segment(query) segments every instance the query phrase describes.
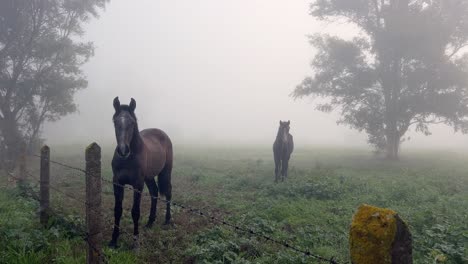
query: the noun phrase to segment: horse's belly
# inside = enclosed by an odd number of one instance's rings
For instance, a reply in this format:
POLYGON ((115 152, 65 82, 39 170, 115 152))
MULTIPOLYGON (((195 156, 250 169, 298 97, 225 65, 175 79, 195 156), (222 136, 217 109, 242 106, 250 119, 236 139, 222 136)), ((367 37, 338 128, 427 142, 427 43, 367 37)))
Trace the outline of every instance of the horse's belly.
POLYGON ((166 165, 167 161, 167 156, 168 146, 170 146, 170 141, 165 133, 157 129, 147 129, 140 132, 144 143, 144 153, 141 157, 142 166, 141 166, 144 176, 148 179, 160 174, 166 165))
POLYGON ((157 149, 152 149, 147 151, 147 154, 142 161, 143 165, 142 167, 145 178, 152 178, 159 174, 164 168, 166 163, 166 153, 160 147, 159 149, 155 148, 157 149))

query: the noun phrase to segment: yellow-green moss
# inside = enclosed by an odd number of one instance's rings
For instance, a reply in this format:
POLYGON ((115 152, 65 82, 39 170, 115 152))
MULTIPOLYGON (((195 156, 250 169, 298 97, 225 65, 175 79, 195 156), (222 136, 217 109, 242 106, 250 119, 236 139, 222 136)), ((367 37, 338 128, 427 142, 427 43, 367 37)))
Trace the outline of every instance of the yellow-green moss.
POLYGON ((350 251, 352 262, 355 264, 391 264, 391 248, 395 235, 397 227, 396 222, 396 212, 392 210, 380 208, 364 204, 360 206, 352 221, 350 233, 350 251))

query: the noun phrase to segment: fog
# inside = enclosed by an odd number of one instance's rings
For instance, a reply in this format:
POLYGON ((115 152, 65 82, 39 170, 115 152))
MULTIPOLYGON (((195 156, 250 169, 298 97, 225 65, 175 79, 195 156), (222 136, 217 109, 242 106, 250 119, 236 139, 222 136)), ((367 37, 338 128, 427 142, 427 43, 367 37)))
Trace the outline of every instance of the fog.
MULTIPOLYGON (((349 25, 326 25, 315 20, 308 14, 309 0, 282 1, 278 0, 249 0, 227 1, 208 0, 192 1, 187 0, 165 1, 143 0, 138 1, 112 0, 99 19, 92 20, 87 26, 83 41, 93 41, 96 47, 95 56, 83 67, 89 82, 88 88, 78 93, 76 99, 80 111, 54 123, 46 123, 44 130, 44 136, 49 144, 66 144, 96 141, 105 144, 114 143, 113 125, 111 119, 113 113, 112 100, 117 95, 122 103, 128 103, 132 96, 137 103, 136 111, 140 128, 158 127, 166 131, 175 143, 226 144, 271 144, 275 137, 279 120, 291 120, 291 130, 297 146, 316 145, 351 146, 366 146, 366 135, 336 124, 338 117, 337 113, 327 114, 315 110, 311 99, 293 100, 289 95, 297 84, 313 72, 309 65, 315 51, 308 43, 307 35, 323 32, 349 37, 357 32, 349 25)), ((410 132, 411 141, 403 143, 403 148, 428 147, 463 148, 468 145, 468 136, 453 133, 451 129, 442 125, 432 128, 433 135, 428 137, 410 132)))

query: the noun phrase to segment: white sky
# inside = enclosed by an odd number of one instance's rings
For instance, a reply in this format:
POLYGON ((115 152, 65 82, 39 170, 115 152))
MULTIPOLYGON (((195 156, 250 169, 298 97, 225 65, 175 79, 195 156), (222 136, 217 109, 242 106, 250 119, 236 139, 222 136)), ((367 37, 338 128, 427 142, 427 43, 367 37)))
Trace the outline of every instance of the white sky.
MULTIPOLYGON (((80 111, 55 123, 46 125, 45 135, 49 143, 99 142, 111 144, 115 140, 111 118, 113 113, 112 100, 118 95, 122 103, 128 103, 131 97, 136 99, 140 129, 156 126, 166 131, 175 142, 247 143, 271 144, 275 137, 279 119, 291 120, 291 130, 297 146, 314 144, 327 145, 365 145, 365 135, 336 124, 337 115, 317 112, 309 99, 294 101, 289 95, 297 84, 307 75, 312 73, 309 64, 314 54, 313 48, 308 44, 307 35, 319 32, 332 32, 344 37, 352 35, 353 29, 344 25, 325 27, 308 15, 309 0, 242 0, 230 1, 208 0, 133 0, 112 0, 98 20, 94 20, 87 25, 87 34, 83 37, 83 41, 93 41, 96 47, 95 56, 84 67, 90 86, 76 96, 80 111)), ((468 146, 468 136, 455 135, 446 127, 438 126, 433 136, 411 135, 412 141, 404 146, 426 146, 451 148, 468 146)))

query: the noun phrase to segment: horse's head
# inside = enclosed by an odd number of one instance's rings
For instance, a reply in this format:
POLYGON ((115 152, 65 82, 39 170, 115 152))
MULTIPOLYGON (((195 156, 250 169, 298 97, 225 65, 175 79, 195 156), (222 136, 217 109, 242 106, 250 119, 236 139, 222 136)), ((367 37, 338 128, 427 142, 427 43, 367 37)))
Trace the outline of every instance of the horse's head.
POLYGON ((129 105, 121 105, 117 96, 113 102, 113 104, 115 111, 113 118, 114 125, 117 142, 117 146, 116 153, 123 158, 128 158, 131 153, 131 148, 130 148, 133 138, 138 131, 137 120, 134 111, 136 107, 136 101, 132 98, 129 105))
POLYGON ((280 125, 278 131, 277 137, 283 142, 287 142, 288 141, 288 137, 290 128, 290 122, 289 120, 284 122, 280 120, 280 125))

